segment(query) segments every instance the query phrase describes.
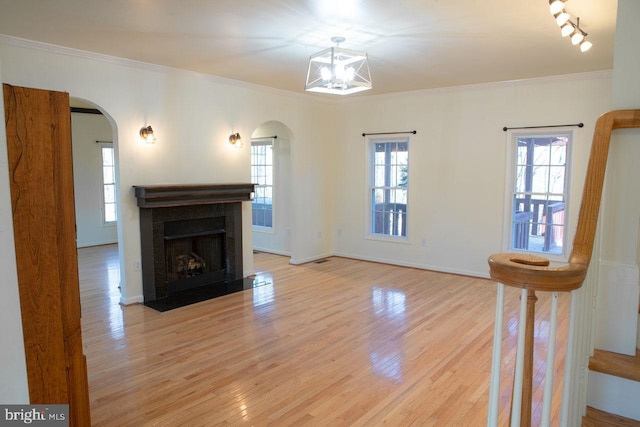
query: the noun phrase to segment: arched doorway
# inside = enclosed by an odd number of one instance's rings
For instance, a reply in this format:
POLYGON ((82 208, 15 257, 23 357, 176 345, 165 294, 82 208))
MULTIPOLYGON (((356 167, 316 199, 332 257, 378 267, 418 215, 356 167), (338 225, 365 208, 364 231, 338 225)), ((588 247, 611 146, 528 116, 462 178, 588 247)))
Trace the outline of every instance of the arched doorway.
POLYGON ((75 208, 76 212, 77 247, 86 247, 117 243, 118 239, 117 207, 119 203, 118 196, 117 160, 115 142, 116 135, 115 124, 112 119, 93 103, 76 98, 70 98, 72 125, 72 140, 75 208))
POLYGON ((267 252, 288 256, 292 256, 292 237, 294 229, 294 211, 292 201, 292 152, 293 134, 287 126, 278 121, 268 121, 258 126, 251 135, 252 153, 251 158, 252 182, 258 184, 252 206, 253 250, 267 252))

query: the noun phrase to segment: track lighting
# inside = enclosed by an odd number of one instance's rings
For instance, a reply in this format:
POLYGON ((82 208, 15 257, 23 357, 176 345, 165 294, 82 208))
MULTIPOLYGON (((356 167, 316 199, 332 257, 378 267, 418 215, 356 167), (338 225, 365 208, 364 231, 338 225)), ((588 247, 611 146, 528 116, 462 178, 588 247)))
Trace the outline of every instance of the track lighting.
POLYGON ((561 28, 561 36, 570 38, 572 44, 580 47, 581 52, 586 52, 592 47, 592 43, 586 40, 587 33, 580 28, 580 20, 579 16, 574 24, 570 19, 570 15, 564 8, 565 2, 568 0, 549 0, 549 9, 557 23, 561 28))

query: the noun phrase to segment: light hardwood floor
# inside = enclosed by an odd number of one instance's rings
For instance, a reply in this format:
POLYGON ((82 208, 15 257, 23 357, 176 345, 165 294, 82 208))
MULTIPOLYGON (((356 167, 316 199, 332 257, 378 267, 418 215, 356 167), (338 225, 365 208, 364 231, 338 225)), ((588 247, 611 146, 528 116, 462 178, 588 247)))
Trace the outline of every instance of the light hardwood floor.
MULTIPOLYGON (((137 304, 124 307, 119 305, 119 273, 116 245, 79 249, 79 266, 85 352, 87 357, 92 418, 94 426, 216 426, 263 425, 286 426, 379 426, 482 426, 486 424, 496 285, 487 280, 334 257, 324 262, 292 266, 285 257, 262 253, 254 255, 257 280, 267 283, 260 287, 162 313, 137 304)), ((505 314, 504 365, 502 377, 500 425, 507 425, 518 321, 519 291, 507 288, 505 314)), ((549 297, 540 292, 535 339, 534 392, 534 425, 539 425, 548 327, 549 297)), ((559 321, 552 425, 558 425, 569 295, 559 296, 559 321)))

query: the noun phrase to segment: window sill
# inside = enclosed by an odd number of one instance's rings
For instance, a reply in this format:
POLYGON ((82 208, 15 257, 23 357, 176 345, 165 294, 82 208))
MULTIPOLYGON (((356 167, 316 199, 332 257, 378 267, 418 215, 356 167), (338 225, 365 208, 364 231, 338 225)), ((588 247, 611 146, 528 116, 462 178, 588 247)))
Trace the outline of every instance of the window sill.
POLYGON ((410 244, 408 237, 394 236, 379 235, 371 234, 367 234, 364 239, 383 242, 403 244, 410 244))

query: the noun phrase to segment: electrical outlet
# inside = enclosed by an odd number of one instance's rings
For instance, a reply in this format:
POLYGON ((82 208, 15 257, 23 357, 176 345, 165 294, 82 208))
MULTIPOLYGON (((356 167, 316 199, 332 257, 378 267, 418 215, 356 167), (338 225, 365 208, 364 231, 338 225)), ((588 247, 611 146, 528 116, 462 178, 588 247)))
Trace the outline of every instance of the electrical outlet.
POLYGON ((141 269, 141 262, 140 260, 136 260, 135 262, 134 260, 134 271, 140 271, 141 269))
POLYGON ((421 244, 422 246, 426 246, 427 242, 427 240, 424 236, 421 240, 421 244))

